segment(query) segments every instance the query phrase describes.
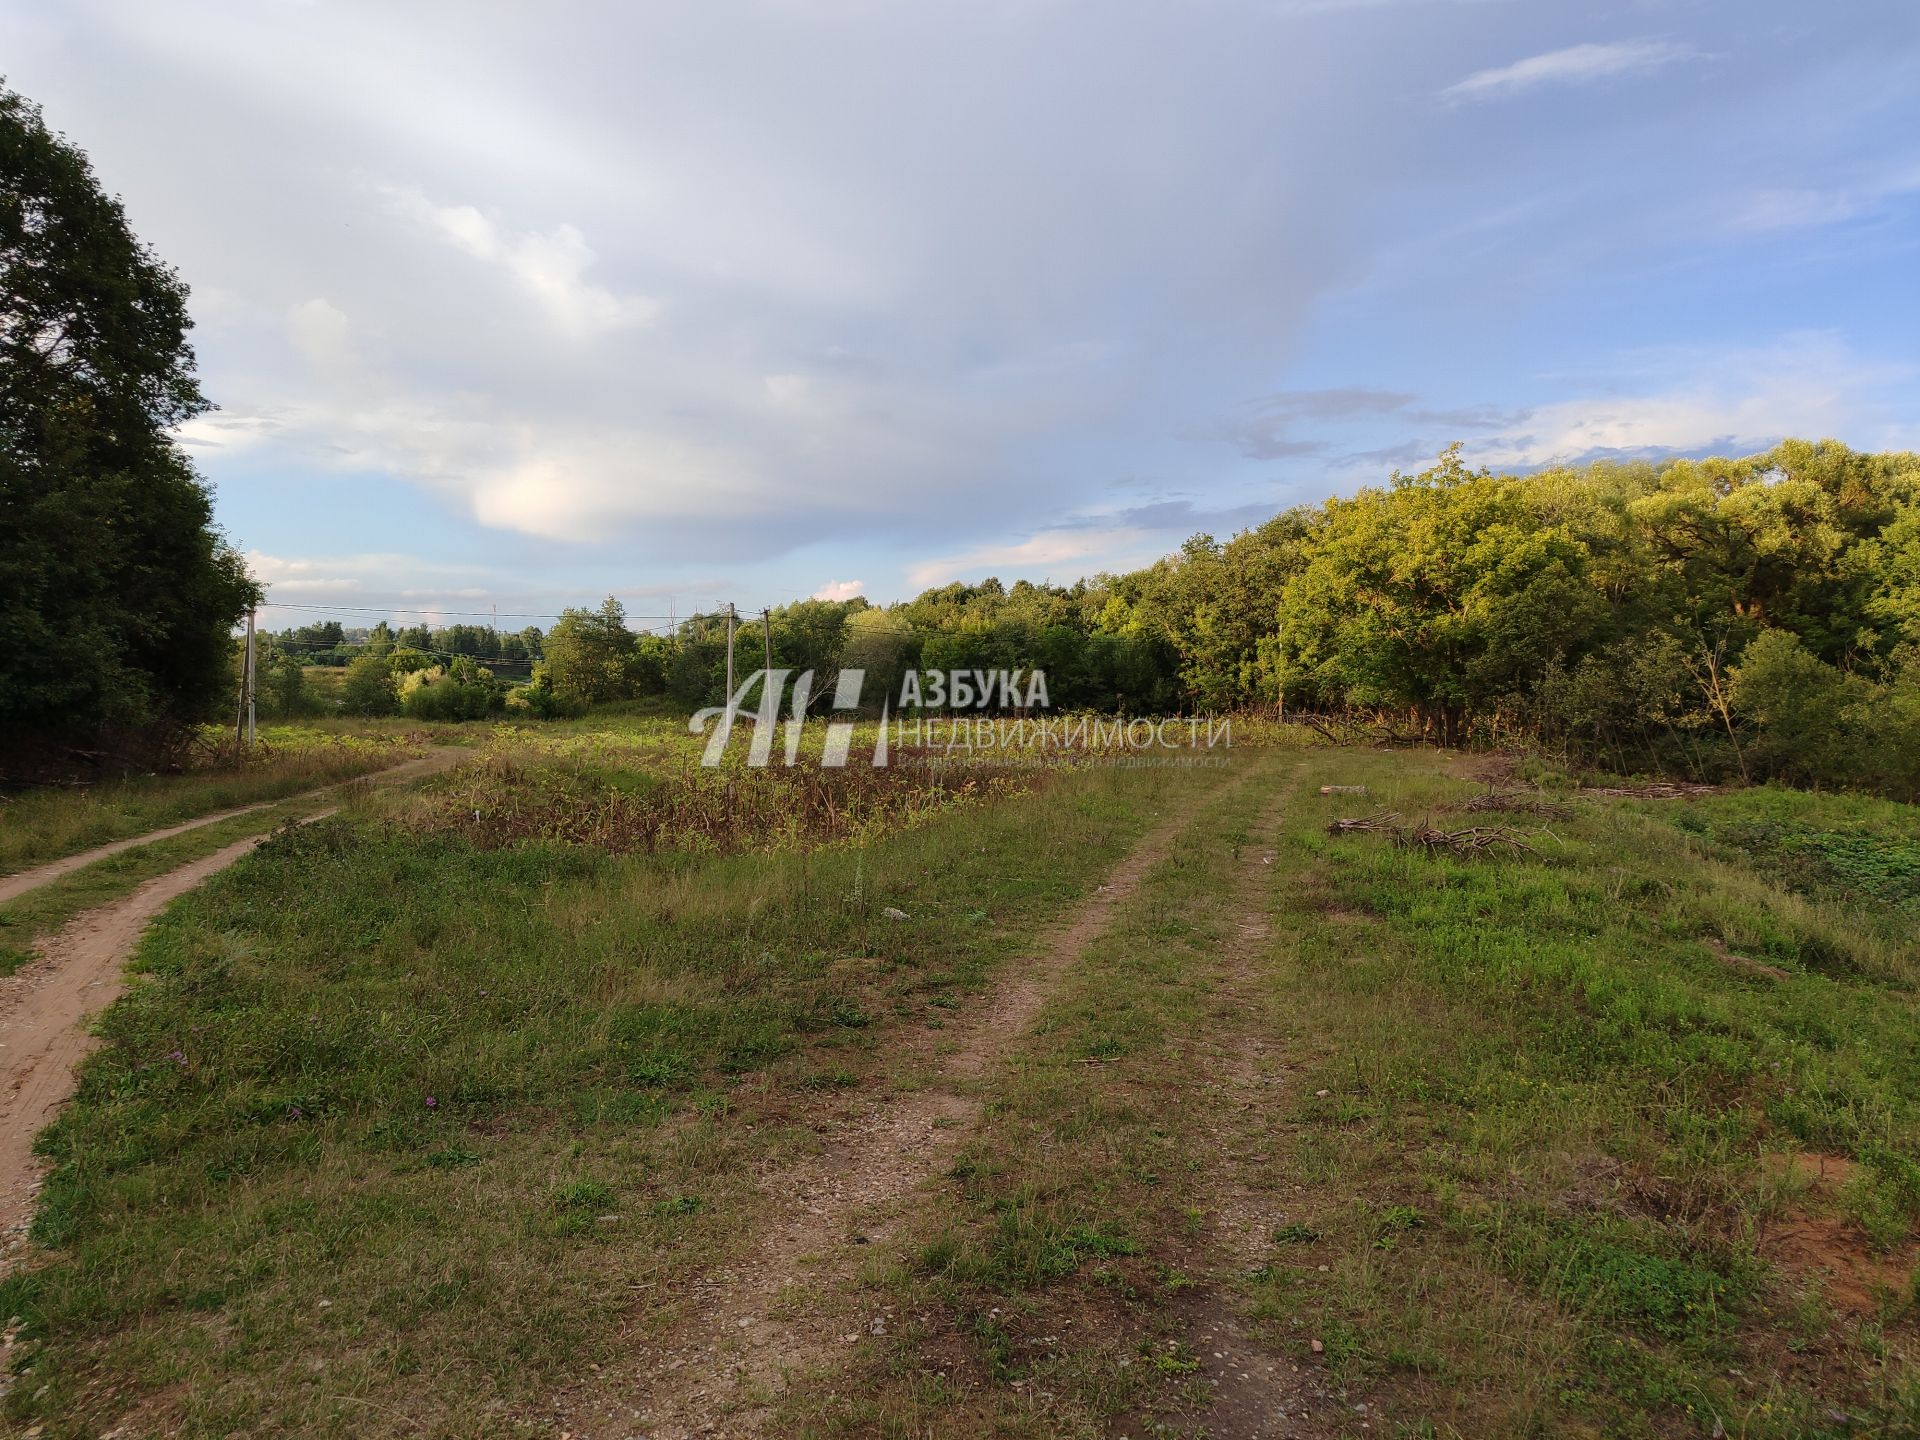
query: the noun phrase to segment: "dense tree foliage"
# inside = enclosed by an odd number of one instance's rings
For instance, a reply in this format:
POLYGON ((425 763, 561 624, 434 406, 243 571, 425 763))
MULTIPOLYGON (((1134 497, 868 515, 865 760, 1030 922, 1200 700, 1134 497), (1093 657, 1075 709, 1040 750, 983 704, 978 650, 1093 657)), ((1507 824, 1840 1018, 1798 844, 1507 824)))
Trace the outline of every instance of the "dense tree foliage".
MULTIPOLYGON (((866 671, 868 708, 898 697, 906 670, 1045 670, 1053 707, 1137 713, 1264 708, 1287 714, 1361 713, 1397 735, 1446 743, 1522 740, 1613 767, 1861 786, 1905 797, 1920 791, 1920 456, 1857 454, 1836 443, 1791 442, 1756 457, 1566 467, 1518 477, 1471 470, 1450 450, 1428 469, 1323 505, 1290 511, 1222 543, 1202 534, 1148 569, 1059 585, 948 584, 892 606, 807 600, 741 619, 735 645, 741 682, 772 652, 776 666, 815 674, 811 698, 818 705, 842 666, 866 671)), ((612 598, 595 610, 569 610, 546 636, 526 631, 526 650, 541 657, 517 688, 475 667, 508 708, 543 717, 579 713, 589 704, 662 697, 690 708, 719 702, 726 686, 726 616, 707 613, 680 623, 672 635, 634 634, 612 598)), ((394 631, 383 625, 364 633, 318 627, 294 639, 352 663, 349 709, 455 704, 452 696, 413 700, 435 681, 395 685, 395 677, 451 662, 455 630, 394 631)), ((508 638, 484 630, 470 644, 496 656, 508 638)))
POLYGON ((184 285, 131 232, 119 201, 104 195, 83 153, 47 128, 36 106, 0 89, 0 517, 0 767, 23 770, 90 751, 97 759, 145 759, 230 694, 230 627, 255 594, 240 562, 212 527, 210 499, 172 437, 174 427, 209 408, 195 380, 184 285))

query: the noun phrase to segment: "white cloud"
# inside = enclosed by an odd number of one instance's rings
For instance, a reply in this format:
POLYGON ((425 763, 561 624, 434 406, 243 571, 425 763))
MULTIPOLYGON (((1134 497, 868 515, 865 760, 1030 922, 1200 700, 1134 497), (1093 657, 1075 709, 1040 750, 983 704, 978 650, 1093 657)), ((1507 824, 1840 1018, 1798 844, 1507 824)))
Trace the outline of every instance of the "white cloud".
POLYGON ((643 324, 654 319, 660 309, 654 300, 635 295, 621 295, 584 279, 596 258, 578 227, 564 223, 548 231, 508 232, 495 220, 472 205, 438 205, 415 189, 389 186, 381 190, 396 211, 435 236, 477 260, 499 267, 540 304, 557 327, 578 334, 591 334, 643 324))
POLYGON ((1690 48, 1667 41, 1651 39, 1608 43, 1586 43, 1540 54, 1500 67, 1480 70, 1440 92, 1455 99, 1495 98, 1554 84, 1588 83, 1604 79, 1644 73, 1696 55, 1690 48))
POLYGON ((813 592, 810 598, 822 601, 844 602, 862 595, 865 590, 864 582, 857 580, 828 581, 813 592))
POLYGON ((287 316, 287 332, 290 343, 313 365, 324 368, 350 365, 357 362, 348 317, 338 308, 323 298, 313 298, 290 307, 287 316))
POLYGON ((177 439, 191 451, 204 457, 214 452, 228 456, 251 449, 274 440, 282 426, 280 420, 268 413, 236 413, 223 408, 191 419, 176 428, 174 432, 177 439))
POLYGON ((918 590, 959 580, 978 579, 993 573, 1005 577, 1061 578, 1070 568, 1075 576, 1102 569, 1119 568, 1138 561, 1149 539, 1149 532, 1136 528, 1104 529, 1066 528, 1042 532, 1020 542, 985 546, 954 555, 913 564, 906 571, 909 587, 918 590))
POLYGON ((1841 223, 1874 214, 1893 201, 1920 191, 1920 166, 1895 170, 1857 183, 1834 186, 1767 188, 1754 191, 1733 219, 1736 229, 1763 232, 1808 228, 1841 223))
POLYGON ((1646 377, 1636 387, 1541 405, 1526 415, 1526 433, 1508 433, 1468 447, 1469 459, 1498 468, 1536 466, 1613 454, 1718 451, 1750 454, 1788 437, 1844 439, 1858 448, 1904 448, 1920 437, 1901 399, 1917 374, 1914 365, 1863 358, 1830 334, 1792 334, 1769 347, 1671 351, 1645 358, 1646 377))

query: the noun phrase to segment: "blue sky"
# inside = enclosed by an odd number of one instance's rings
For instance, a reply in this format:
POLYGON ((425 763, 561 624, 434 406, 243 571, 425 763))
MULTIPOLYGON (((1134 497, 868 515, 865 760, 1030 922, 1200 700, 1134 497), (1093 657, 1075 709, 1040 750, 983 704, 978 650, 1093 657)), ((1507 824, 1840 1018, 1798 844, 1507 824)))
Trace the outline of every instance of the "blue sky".
POLYGON ((6 78, 87 150, 139 229, 192 285, 202 376, 219 409, 184 433, 229 533, 284 604, 543 613, 616 593, 636 615, 859 592, 884 602, 951 579, 1070 578, 1145 563, 1199 529, 1225 535, 1281 508, 1378 481, 1455 441, 1496 469, 1615 454, 1757 450, 1786 434, 1836 437, 1860 448, 1920 448, 1920 8, 1909 3, 1467 0, 705 0, 542 5, 0 0, 6 78))

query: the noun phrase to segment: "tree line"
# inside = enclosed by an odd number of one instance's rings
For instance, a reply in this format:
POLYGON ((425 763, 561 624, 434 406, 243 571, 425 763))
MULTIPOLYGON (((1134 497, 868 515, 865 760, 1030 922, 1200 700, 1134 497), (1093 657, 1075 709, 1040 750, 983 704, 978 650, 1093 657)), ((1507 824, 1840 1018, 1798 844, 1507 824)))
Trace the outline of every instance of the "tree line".
MULTIPOLYGON (((866 670, 869 707, 897 694, 907 669, 1044 669, 1054 707, 1143 714, 1264 708, 1282 715, 1360 715, 1386 735, 1447 745, 1528 742, 1585 763, 1690 774, 1857 786, 1906 798, 1920 789, 1920 456, 1857 453, 1838 443, 1791 441, 1754 457, 1603 463, 1506 476, 1468 468, 1454 447, 1427 469, 1317 505, 1295 508, 1223 542, 1202 534, 1149 568, 1059 584, 951 583, 890 606, 807 599, 741 621, 738 672, 744 679, 770 650, 778 667, 814 671, 820 696, 843 665, 866 670)), ((520 684, 495 683, 492 710, 573 715, 592 705, 660 696, 691 709, 725 698, 726 619, 696 616, 666 635, 630 631, 617 601, 569 611, 543 636, 520 684)), ((396 675, 430 668, 397 645, 387 663, 396 675)), ((402 678, 384 703, 406 709, 402 678)))

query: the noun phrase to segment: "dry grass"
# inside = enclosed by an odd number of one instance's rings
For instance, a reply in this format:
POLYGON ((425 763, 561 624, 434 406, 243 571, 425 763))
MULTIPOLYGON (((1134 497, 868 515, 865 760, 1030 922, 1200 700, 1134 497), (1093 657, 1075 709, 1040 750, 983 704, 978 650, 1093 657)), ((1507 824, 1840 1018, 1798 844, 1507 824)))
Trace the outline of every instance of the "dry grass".
POLYGON ((808 847, 913 827, 949 810, 1007 798, 1041 787, 1051 772, 1045 768, 973 769, 904 762, 878 768, 863 759, 835 769, 805 761, 793 767, 748 768, 666 764, 638 773, 552 760, 525 749, 495 750, 411 810, 408 823, 426 832, 451 834, 487 849, 532 841, 587 846, 623 855, 671 850, 723 854, 808 847))

